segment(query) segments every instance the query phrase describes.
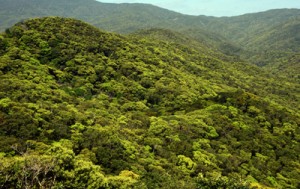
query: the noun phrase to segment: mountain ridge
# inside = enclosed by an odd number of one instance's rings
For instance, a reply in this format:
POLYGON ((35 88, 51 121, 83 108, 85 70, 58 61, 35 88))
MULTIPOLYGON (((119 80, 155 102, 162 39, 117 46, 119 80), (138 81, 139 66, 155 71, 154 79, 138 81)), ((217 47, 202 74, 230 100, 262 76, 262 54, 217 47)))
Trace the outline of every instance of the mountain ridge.
MULTIPOLYGON (((239 16, 226 17, 191 16, 181 14, 151 5, 143 4, 113 4, 101 3, 97 1, 91 1, 87 2, 82 0, 71 1, 65 0, 60 1, 56 0, 49 1, 43 0, 38 3, 33 0, 26 1, 18 0, 1 0, 0 15, 0 30, 4 30, 8 27, 21 20, 32 17, 47 16, 58 16, 71 17, 83 20, 90 23, 99 28, 118 33, 131 33, 143 29, 159 28, 172 30, 179 32, 214 48, 229 56, 236 56, 241 59, 263 67, 273 68, 272 74, 283 73, 277 70, 278 66, 271 66, 274 64, 286 64, 280 60, 287 58, 285 56, 296 56, 300 44, 295 32, 291 33, 290 31, 297 31, 300 20, 300 9, 278 9, 257 13, 252 13, 239 16), (295 53, 290 54, 285 51, 287 48, 295 53), (282 34, 275 33, 283 27, 282 34), (21 10, 19 5, 26 2, 21 10), (290 35, 281 35, 285 33, 290 33, 290 35), (273 50, 272 46, 279 47, 273 50), (289 25, 289 28, 282 26, 289 25)), ((288 77, 293 80, 288 73, 284 75, 288 77)))

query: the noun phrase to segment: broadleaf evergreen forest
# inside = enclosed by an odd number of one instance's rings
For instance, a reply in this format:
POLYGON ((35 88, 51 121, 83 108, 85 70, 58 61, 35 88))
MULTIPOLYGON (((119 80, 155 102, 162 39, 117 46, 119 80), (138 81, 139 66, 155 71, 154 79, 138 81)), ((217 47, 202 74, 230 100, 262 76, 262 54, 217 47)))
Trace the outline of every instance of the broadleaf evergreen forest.
POLYGON ((39 0, 0 0, 0 27, 3 31, 0 35, 0 188, 42 188, 67 189, 78 188, 103 189, 107 188, 166 189, 273 189, 300 188, 300 83, 299 35, 300 9, 283 9, 232 17, 187 16, 150 5, 140 4, 108 4, 90 0, 39 0))

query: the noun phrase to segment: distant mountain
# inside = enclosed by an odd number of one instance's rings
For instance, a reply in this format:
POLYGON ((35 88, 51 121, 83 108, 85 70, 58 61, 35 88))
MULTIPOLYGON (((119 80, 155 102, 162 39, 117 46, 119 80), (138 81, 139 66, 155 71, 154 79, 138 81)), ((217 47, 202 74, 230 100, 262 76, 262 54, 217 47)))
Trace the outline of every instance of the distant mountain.
POLYGON ((200 53, 208 55, 213 57, 217 57, 223 60, 232 60, 232 61, 236 60, 236 56, 232 56, 224 55, 227 53, 218 50, 226 50, 219 45, 227 43, 221 36, 215 35, 202 30, 191 31, 191 30, 185 32, 185 34, 167 29, 153 28, 151 29, 139 30, 129 35, 130 37, 147 38, 153 40, 171 42, 169 43, 179 44, 196 49, 200 53), (197 38, 194 37, 197 35, 197 38), (196 34, 193 32, 197 32, 196 34))
POLYGON ((119 4, 103 3, 93 0, 53 0, 49 1, 45 0, 0 0, 2 6, 0 7, 1 19, 1 29, 12 26, 18 20, 34 17, 47 16, 58 16, 73 17, 84 20, 98 27, 111 31, 126 33, 135 31, 139 29, 151 28, 153 27, 160 28, 175 29, 179 31, 182 29, 198 28, 205 29, 218 33, 227 38, 245 45, 252 37, 264 31, 268 31, 272 28, 288 21, 295 20, 299 20, 300 10, 296 9, 285 9, 273 10, 260 13, 248 14, 240 16, 230 17, 221 17, 221 18, 202 16, 188 16, 151 5, 145 4, 119 4))
POLYGON ((281 24, 269 29, 269 30, 258 35, 250 41, 246 45, 249 52, 244 58, 251 62, 255 63, 255 64, 263 66, 268 65, 268 67, 272 67, 275 63, 282 64, 286 64, 286 62, 282 62, 283 59, 293 59, 290 57, 300 56, 300 20, 295 20, 281 24))
POLYGON ((0 35, 0 188, 128 188, 170 189, 211 188, 288 188, 295 189, 300 187, 299 160, 300 89, 299 84, 290 82, 284 78, 278 78, 252 64, 224 59, 224 55, 213 51, 204 45, 198 47, 198 43, 179 33, 160 29, 154 29, 127 36, 105 32, 79 20, 57 17, 45 17, 20 22, 0 35))
POLYGON ((274 9, 276 10, 271 10, 263 12, 247 14, 239 16, 229 17, 225 17, 217 18, 219 23, 207 25, 207 29, 208 28, 215 31, 219 31, 225 37, 234 41, 238 42, 243 45, 247 45, 248 43, 252 41, 253 36, 258 36, 262 33, 270 31, 273 28, 285 23, 292 21, 299 21, 300 17, 300 9, 274 9))
POLYGON ((133 33, 142 29, 145 30, 153 28, 163 28, 169 30, 180 32, 191 40, 188 41, 197 40, 197 45, 205 44, 205 46, 209 46, 217 51, 220 50, 231 55, 235 53, 230 48, 240 49, 234 45, 226 45, 233 43, 216 33, 204 30, 208 23, 215 19, 214 17, 198 16, 188 16, 154 6, 145 4, 118 4, 102 3, 92 0, 77 0, 73 1, 67 0, 39 0, 41 1, 33 0, 0 0, 0 3, 4 5, 0 7, 0 15, 4 15, 1 19, 0 29, 4 30, 6 28, 23 19, 42 16, 59 16, 70 17, 84 20, 102 29, 114 32, 123 33, 133 33), (19 8, 21 4, 23 8, 19 8))
POLYGON ((219 23, 210 24, 207 29, 215 31, 215 30, 219 31, 219 34, 232 41, 238 46, 249 52, 248 53, 242 52, 241 56, 253 63, 263 66, 272 63, 277 62, 282 58, 299 52, 300 48, 300 9, 281 9, 277 10, 273 10, 259 13, 242 15, 243 16, 218 18, 219 23))
POLYGON ((45 16, 60 16, 78 18, 86 21, 100 28, 116 32, 128 33, 143 28, 147 28, 167 26, 172 27, 186 27, 192 22, 184 22, 190 18, 198 18, 194 16, 188 16, 154 6, 145 4, 119 4, 103 3, 93 0, 15 0, 1 0, 0 3, 4 6, 1 6, 0 11, 2 23, 1 24, 1 29, 12 26, 17 21, 27 18, 45 16))
POLYGON ((254 50, 256 48, 259 50, 271 51, 271 50, 275 51, 296 52, 300 52, 300 24, 299 20, 292 20, 280 24, 269 29, 269 30, 262 33, 258 36, 247 42, 247 46, 252 49, 254 50))
POLYGON ((280 61, 286 57, 292 57, 299 52, 299 37, 300 9, 281 9, 232 17, 223 17, 191 16, 185 15, 164 9, 151 5, 143 4, 117 4, 103 3, 93 0, 0 0, 0 31, 3 31, 17 22, 27 18, 47 16, 57 16, 70 17, 80 19, 90 23, 99 28, 118 33, 133 33, 139 30, 145 30, 153 28, 159 28, 171 30, 181 33, 188 37, 225 54, 228 56, 235 56, 260 66, 264 66, 276 62, 280 65, 280 61))
POLYGON ((230 17, 221 17, 221 18, 201 16, 191 16, 185 15, 157 7, 152 5, 144 4, 119 4, 103 3, 93 0, 53 0, 49 1, 45 0, 0 0, 2 5, 0 9, 2 19, 1 30, 14 24, 16 20, 38 16, 58 16, 75 17, 86 21, 98 27, 111 31, 126 33, 135 31, 139 29, 152 28, 152 27, 174 29, 178 30, 183 29, 197 28, 206 29, 222 34, 222 36, 245 45, 253 36, 265 31, 269 31, 271 28, 291 20, 299 20, 300 10, 296 9, 285 9, 273 10, 260 13, 248 14, 240 16, 230 17))

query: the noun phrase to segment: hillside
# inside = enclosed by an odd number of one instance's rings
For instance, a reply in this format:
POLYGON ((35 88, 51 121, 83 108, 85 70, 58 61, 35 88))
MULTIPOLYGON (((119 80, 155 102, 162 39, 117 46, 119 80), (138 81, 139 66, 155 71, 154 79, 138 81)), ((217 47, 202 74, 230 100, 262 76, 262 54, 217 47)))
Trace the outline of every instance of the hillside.
MULTIPOLYGON (((128 36, 132 37, 141 38, 146 38, 150 40, 163 41, 167 42, 168 43, 180 44, 196 50, 200 53, 211 56, 212 57, 218 57, 219 59, 226 60, 233 60, 237 59, 237 56, 231 56, 225 52, 220 51, 220 50, 224 50, 224 51, 230 47, 226 46, 226 49, 221 47, 220 44, 225 44, 226 42, 222 39, 221 38, 217 39, 217 36, 204 31, 198 32, 198 37, 196 40, 194 37, 188 35, 184 35, 183 33, 170 30, 166 29, 154 28, 151 29, 137 30, 139 31, 135 32, 128 35, 128 36), (202 35, 199 34, 200 32, 202 35)), ((187 31, 190 33, 197 32, 198 30, 196 31, 187 31)), ((232 52, 234 51, 229 51, 232 52)))
MULTIPOLYGON (((97 27, 108 31, 126 34, 136 32, 143 29, 160 28, 175 30, 190 28, 191 25, 197 26, 198 29, 201 28, 204 22, 206 23, 209 18, 204 16, 202 20, 195 16, 188 16, 147 4, 121 4, 103 3, 93 0, 50 0, 52 1, 44 0, 32 0, 0 0, 0 4, 4 5, 0 7, 0 31, 3 31, 7 28, 24 19, 31 18, 49 16, 60 16, 80 19, 90 23, 97 27)), ((221 37, 216 34, 212 35, 208 32, 204 30, 197 30, 199 40, 209 45, 213 45, 215 49, 218 48, 219 40, 221 37)))
POLYGON ((180 43, 118 35, 102 31, 81 21, 67 18, 47 17, 21 22, 0 35, 0 187, 13 188, 143 188, 251 188, 255 186, 262 188, 300 188, 299 159, 299 127, 300 121, 299 108, 299 85, 272 76, 255 66, 242 62, 231 62, 219 59, 215 54, 212 58, 207 48, 207 53, 200 53, 197 49, 180 43))
POLYGON ((190 37, 194 40, 196 39, 201 42, 218 49, 224 49, 222 45, 230 43, 223 37, 218 34, 218 32, 206 31, 207 26, 215 22, 216 18, 203 16, 190 16, 181 14, 154 6, 145 4, 119 4, 103 3, 92 0, 77 0, 73 1, 67 0, 51 0, 51 2, 44 0, 37 1, 35 0, 0 0, 0 3, 5 6, 0 7, 0 31, 3 31, 17 22, 23 19, 36 17, 51 16, 57 16, 70 17, 80 19, 90 23, 97 27, 113 32, 122 33, 134 33, 140 30, 145 30, 155 28, 160 28, 180 32, 188 37, 190 37), (20 9, 20 4, 23 7, 20 9))
POLYGON ((1 28, 2 32, 6 28, 11 26, 22 19, 45 16, 58 16, 71 17, 84 20, 100 28, 115 32, 128 33, 142 28, 163 27, 168 26, 174 28, 185 27, 189 25, 191 21, 185 22, 190 18, 197 18, 194 16, 188 16, 154 6, 145 4, 121 4, 103 3, 93 0, 50 0, 52 1, 44 0, 0 0, 0 4, 4 5, 0 7, 1 22, 1 28))
POLYGON ((271 10, 263 12, 247 14, 239 16, 230 17, 226 17, 216 18, 220 22, 216 24, 211 23, 211 24, 206 26, 210 29, 214 30, 218 29, 223 36, 244 45, 252 41, 253 36, 259 35, 272 29, 273 28, 285 23, 292 21, 299 21, 300 15, 300 9, 274 9, 276 10, 271 10))
POLYGON ((291 79, 289 80, 296 83, 300 83, 300 72, 299 74, 300 67, 300 63, 299 65, 300 59, 300 55, 299 53, 295 54, 290 53, 292 54, 290 55, 280 59, 272 64, 267 65, 265 68, 266 70, 270 72, 274 75, 280 78, 284 77, 285 79, 287 78, 291 79))
MULTIPOLYGON (((0 0, 0 31, 3 31, 21 20, 28 18, 48 16, 57 16, 70 17, 80 19, 90 23, 99 28, 118 33, 135 33, 140 30, 146 30, 154 28, 158 28, 170 30, 178 32, 191 39, 211 48, 216 52, 220 51, 227 56, 235 57, 237 59, 242 59, 262 67, 274 74, 289 78, 293 82, 295 77, 288 72, 284 72, 278 68, 288 66, 287 61, 298 55, 300 43, 299 38, 300 9, 281 9, 232 17, 223 17, 191 16, 181 14, 154 6, 145 4, 117 4, 103 3, 93 0, 24 0, 0 0)), ((292 62, 293 67, 299 67, 299 62, 292 62)), ((284 70, 294 70, 288 68, 284 70)))
POLYGON ((221 35, 234 42, 238 46, 240 46, 248 52, 242 52, 241 57, 251 62, 261 66, 264 66, 268 64, 273 64, 287 57, 294 56, 299 52, 300 43, 299 39, 300 23, 300 9, 281 9, 279 10, 274 10, 258 13, 226 18, 219 18, 219 23, 215 23, 207 27, 211 30, 218 30, 221 35))

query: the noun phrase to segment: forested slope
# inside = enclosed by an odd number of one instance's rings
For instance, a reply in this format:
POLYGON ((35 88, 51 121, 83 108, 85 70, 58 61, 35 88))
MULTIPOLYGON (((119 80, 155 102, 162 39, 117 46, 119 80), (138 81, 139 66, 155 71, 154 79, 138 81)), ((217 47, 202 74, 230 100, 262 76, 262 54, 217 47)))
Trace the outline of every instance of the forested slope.
POLYGON ((123 4, 103 3, 93 0, 50 0, 52 1, 44 0, 0 0, 2 6, 0 7, 1 23, 1 28, 2 32, 6 28, 11 26, 22 19, 46 16, 55 16, 72 17, 86 21, 100 28, 103 28, 110 31, 125 33, 129 33, 143 28, 162 27, 176 28, 185 27, 196 22, 201 23, 201 20, 197 21, 198 20, 196 16, 188 16, 151 5, 147 4, 123 4))
MULTIPOLYGON (((273 10, 260 13, 250 14, 235 17, 225 18, 219 18, 220 23, 209 26, 211 30, 219 29, 219 33, 228 39, 233 41, 236 45, 241 47, 248 52, 241 52, 241 57, 255 64, 262 66, 268 65, 270 68, 274 64, 278 63, 283 66, 287 63, 281 60, 284 59, 291 59, 291 57, 299 55, 300 39, 299 33, 300 29, 300 13, 299 9, 282 9, 280 10, 273 10)), ((280 70, 278 70, 280 74, 280 70)))
MULTIPOLYGON (((204 55, 208 55, 212 57, 216 57, 220 59, 227 60, 231 60, 238 59, 238 57, 236 56, 229 56, 231 55, 225 53, 219 50, 223 48, 219 45, 227 42, 221 40, 224 40, 212 34, 208 34, 207 32, 200 31, 202 32, 201 36, 198 32, 198 40, 191 36, 183 34, 180 32, 172 31, 174 30, 155 28, 150 29, 139 30, 136 32, 132 33, 128 35, 129 37, 146 38, 150 40, 164 41, 167 43, 181 44, 182 45, 196 50, 200 53, 204 55)), ((192 33, 198 31, 188 31, 192 33)))
POLYGON ((300 121, 299 108, 299 85, 282 79, 277 79, 255 66, 242 62, 229 62, 216 55, 212 57, 208 49, 206 54, 204 44, 201 52, 183 43, 161 41, 148 38, 127 37, 101 31, 87 24, 77 20, 55 17, 46 17, 22 22, 7 30, 0 37, 0 186, 6 188, 38 188, 42 187, 71 188, 240 188, 262 187, 281 188, 300 188, 299 141, 299 125, 300 121))
POLYGON ((294 61, 299 55, 299 37, 300 9, 281 9, 230 17, 221 17, 195 16, 185 15, 147 4, 119 4, 103 3, 93 0, 0 0, 0 31, 3 31, 21 20, 28 18, 48 16, 55 16, 70 17, 80 19, 90 23, 99 28, 119 33, 135 33, 140 30, 146 30, 154 28, 161 28, 178 32, 194 41, 201 43, 225 54, 266 68, 268 72, 272 73, 276 76, 289 78, 291 82, 297 82, 298 74, 294 68, 299 68, 299 61, 294 61))

